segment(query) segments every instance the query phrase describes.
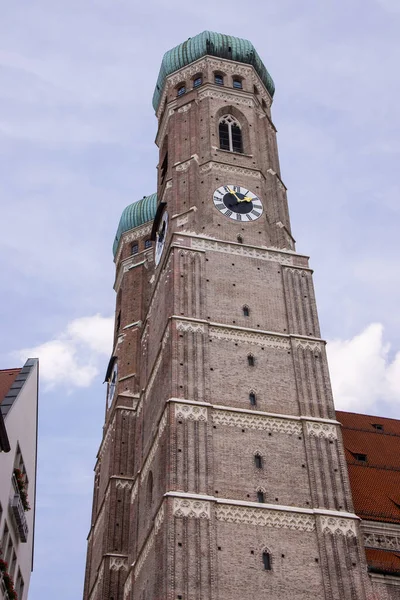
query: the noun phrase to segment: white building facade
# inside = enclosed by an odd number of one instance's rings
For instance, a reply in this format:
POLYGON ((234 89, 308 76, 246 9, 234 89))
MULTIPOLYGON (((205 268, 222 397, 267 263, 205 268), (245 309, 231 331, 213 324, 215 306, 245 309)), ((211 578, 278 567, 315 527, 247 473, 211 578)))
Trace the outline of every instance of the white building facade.
POLYGON ((28 359, 22 368, 0 371, 0 409, 6 435, 0 456, 0 600, 27 600, 30 578, 33 567, 37 452, 38 392, 38 359, 28 359))

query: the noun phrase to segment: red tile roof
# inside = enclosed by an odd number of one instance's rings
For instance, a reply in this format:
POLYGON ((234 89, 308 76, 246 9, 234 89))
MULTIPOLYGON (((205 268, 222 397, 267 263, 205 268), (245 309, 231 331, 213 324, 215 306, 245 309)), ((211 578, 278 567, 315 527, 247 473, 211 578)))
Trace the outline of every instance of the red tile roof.
POLYGON ((22 368, 18 368, 14 369, 10 369, 0 370, 0 405, 7 394, 11 386, 14 382, 17 376, 20 372, 22 368))
POLYGON ((361 518, 387 522, 400 523, 400 420, 337 411, 337 420, 342 423, 342 431, 355 511, 361 518), (366 455, 365 463, 356 459, 357 453, 366 455), (373 425, 381 425, 383 429, 379 430, 373 425))
POLYGON ((369 571, 390 574, 400 574, 400 553, 384 550, 370 548, 366 548, 366 555, 369 571))

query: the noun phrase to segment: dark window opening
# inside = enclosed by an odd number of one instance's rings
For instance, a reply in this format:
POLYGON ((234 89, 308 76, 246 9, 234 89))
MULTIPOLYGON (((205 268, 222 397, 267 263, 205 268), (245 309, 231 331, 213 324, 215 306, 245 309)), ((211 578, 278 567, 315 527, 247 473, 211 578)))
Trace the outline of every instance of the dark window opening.
POLYGON ((146 239, 148 240, 145 240, 145 249, 151 248, 152 246, 152 241, 150 239, 146 239))
POLYGON ((256 95, 260 94, 259 93, 258 89, 254 84, 253 89, 253 93, 256 95))
POLYGON ((152 504, 153 496, 153 475, 151 470, 148 475, 147 488, 146 498, 147 502, 147 506, 149 506, 152 504))
POLYGON ((256 396, 254 392, 250 392, 249 397, 249 401, 252 406, 255 406, 256 404, 256 396))
POLYGON ((231 129, 232 135, 232 148, 233 152, 237 152, 241 153, 243 152, 242 143, 242 136, 240 128, 237 126, 233 125, 231 129))
POLYGON ((242 244, 243 243, 243 239, 241 235, 238 235, 237 238, 238 243, 242 244))
POLYGON ((258 491, 257 494, 257 501, 260 503, 264 503, 264 492, 260 491, 258 491))
POLYGON ((271 570, 271 557, 269 553, 265 551, 264 550, 262 557, 263 562, 264 570, 271 570))
POLYGON ((138 253, 139 249, 139 247, 137 243, 133 244, 132 243, 131 250, 131 254, 133 255, 138 253))
POLYGON ((261 469, 262 467, 262 459, 261 455, 257 454, 254 456, 254 460, 256 468, 261 469))
POLYGON ((178 97, 184 95, 186 93, 186 89, 185 85, 183 85, 179 87, 177 91, 177 95, 178 97))
POLYGON ((166 153, 161 166, 161 184, 163 183, 168 170, 168 152, 166 152, 166 153))
POLYGON ((242 89, 242 81, 238 79, 234 79, 233 82, 233 87, 237 89, 242 89))
POLYGON ((248 365, 253 367, 255 364, 255 360, 253 356, 251 355, 249 355, 248 358, 248 365))
POLYGON ((214 77, 215 84, 220 85, 224 85, 224 80, 223 76, 219 74, 215 74, 215 79, 214 77))
POLYGON ((354 455, 355 459, 361 462, 367 462, 367 456, 366 454, 358 453, 354 453, 354 455))
POLYGON ((196 77, 193 82, 193 87, 195 88, 200 86, 201 84, 202 86, 202 77, 200 76, 198 77, 196 77))
POLYGON ((116 321, 116 332, 119 332, 121 323, 121 311, 119 311, 116 321))
POLYGON ((384 431, 384 426, 382 424, 378 424, 376 423, 371 425, 378 431, 384 431))
POLYGON ((224 150, 230 150, 230 142, 229 127, 227 123, 220 123, 219 126, 219 132, 220 148, 224 150))
POLYGON ((250 311, 249 307, 245 306, 243 308, 243 314, 245 317, 249 317, 250 311))
POLYGON ((243 153, 243 149, 242 134, 240 126, 238 122, 230 115, 226 115, 222 117, 219 123, 219 133, 220 149, 229 151, 234 152, 243 153))

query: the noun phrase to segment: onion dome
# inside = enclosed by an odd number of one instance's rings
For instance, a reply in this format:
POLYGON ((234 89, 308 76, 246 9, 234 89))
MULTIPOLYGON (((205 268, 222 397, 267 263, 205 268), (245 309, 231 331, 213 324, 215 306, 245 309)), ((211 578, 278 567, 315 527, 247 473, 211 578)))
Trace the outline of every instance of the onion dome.
POLYGON ((148 196, 127 206, 122 213, 113 245, 113 253, 115 257, 118 248, 119 242, 123 234, 131 229, 138 227, 154 219, 157 208, 157 194, 155 193, 148 196))
POLYGON ((205 31, 191 38, 165 53, 161 65, 155 90, 153 96, 153 108, 157 111, 165 83, 166 77, 172 73, 188 65, 202 57, 208 55, 248 64, 253 66, 272 97, 274 94, 275 86, 273 81, 252 43, 248 40, 209 31, 205 31))

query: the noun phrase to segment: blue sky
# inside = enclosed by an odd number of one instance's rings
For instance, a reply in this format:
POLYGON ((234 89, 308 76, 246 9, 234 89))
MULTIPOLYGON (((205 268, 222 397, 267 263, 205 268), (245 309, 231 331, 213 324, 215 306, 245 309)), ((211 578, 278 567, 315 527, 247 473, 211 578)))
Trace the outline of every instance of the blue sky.
POLYGON ((104 416, 105 390, 101 383, 111 349, 111 318, 114 306, 112 244, 121 211, 126 205, 156 190, 156 125, 151 100, 163 52, 206 28, 251 39, 277 84, 272 116, 277 127, 283 180, 287 186, 292 223, 298 251, 311 256, 323 336, 330 341, 330 365, 337 404, 340 408, 400 418, 399 203, 400 115, 399 111, 400 7, 398 0, 269 0, 184 2, 180 0, 141 3, 125 0, 35 0, 4 4, 0 26, 0 181, 1 214, 0 261, 2 280, 0 368, 21 365, 29 354, 41 359, 40 427, 36 545, 30 600, 57 595, 58 600, 81 598, 92 491, 92 472, 104 416))

